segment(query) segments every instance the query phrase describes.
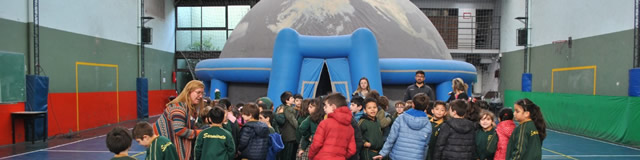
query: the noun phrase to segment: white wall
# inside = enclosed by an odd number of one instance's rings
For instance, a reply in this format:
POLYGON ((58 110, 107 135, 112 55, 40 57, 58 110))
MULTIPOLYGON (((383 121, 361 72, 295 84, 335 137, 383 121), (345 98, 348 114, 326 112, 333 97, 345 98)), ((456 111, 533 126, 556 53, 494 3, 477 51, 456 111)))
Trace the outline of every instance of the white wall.
POLYGON ((64 0, 48 1, 44 0, 39 2, 40 10, 40 25, 46 27, 85 35, 107 39, 126 43, 135 44, 138 42, 138 21, 137 17, 139 12, 137 1, 129 0, 110 1, 96 0, 64 0))
POLYGON ((27 14, 29 13, 30 9, 28 9, 28 0, 2 0, 4 1, 0 1, 0 18, 5 19, 7 19, 20 22, 25 22, 25 23, 30 19, 27 14))
POLYGON ((524 48, 520 46, 516 46, 516 29, 524 27, 524 24, 514 18, 518 17, 524 17, 524 10, 525 4, 524 0, 500 0, 501 6, 501 14, 502 12, 500 23, 500 52, 508 52, 522 49, 524 48))
POLYGON ((482 92, 481 90, 482 95, 483 95, 489 91, 498 91, 499 87, 499 78, 495 78, 495 71, 499 69, 500 69, 500 64, 496 61, 498 60, 494 60, 494 62, 488 65, 487 70, 481 73, 482 77, 481 76, 482 82, 482 92))
MULTIPOLYGON (((39 2, 40 11, 39 14, 40 26, 85 35, 136 45, 140 42, 139 21, 140 7, 139 0, 57 0, 53 1, 49 0, 43 0, 39 2)), ((147 8, 154 7, 151 9, 147 9, 149 15, 153 15, 155 19, 148 22, 144 26, 149 26, 153 28, 153 44, 146 47, 148 47, 169 52, 174 52, 174 42, 175 36, 174 32, 175 24, 174 9, 173 0, 146 0, 149 1, 155 1, 155 3, 148 2, 147 8), (158 10, 164 11, 164 14, 159 14, 158 10)), ((32 1, 26 0, 5 0, 0 3, 0 18, 12 20, 20 22, 32 22, 32 1)))
MULTIPOLYGON (((634 0, 617 0, 613 1, 603 0, 530 0, 530 43, 533 47, 549 44, 557 40, 565 40, 570 36, 574 39, 589 37, 616 32, 633 29, 634 15, 634 0)), ((514 19, 516 17, 524 16, 525 0, 500 0, 502 7, 501 30, 501 52, 509 52, 522 49, 524 48, 515 46, 516 40, 515 30, 518 28, 523 28, 524 24, 514 19)))
POLYGON ((164 16, 155 12, 157 11, 147 9, 145 13, 147 17, 148 16, 154 17, 154 19, 146 23, 145 26, 149 26, 153 28, 152 41, 152 45, 145 45, 148 47, 164 51, 173 53, 175 50, 175 8, 173 4, 174 0, 164 0, 163 7, 161 4, 148 3, 148 1, 158 1, 156 0, 145 0, 145 8, 151 7, 156 8, 162 8, 164 12, 164 16), (148 6, 150 4, 153 6, 148 6))

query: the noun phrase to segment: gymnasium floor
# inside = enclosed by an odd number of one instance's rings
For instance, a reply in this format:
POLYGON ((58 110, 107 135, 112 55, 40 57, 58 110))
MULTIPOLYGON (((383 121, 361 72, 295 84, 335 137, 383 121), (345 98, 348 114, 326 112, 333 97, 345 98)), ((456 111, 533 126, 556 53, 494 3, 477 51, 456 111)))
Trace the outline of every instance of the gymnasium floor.
MULTIPOLYGON (((104 134, 110 130, 113 126, 109 126, 81 133, 89 136, 80 136, 72 139, 62 138, 54 139, 44 143, 40 141, 32 145, 30 142, 7 146, 0 148, 0 160, 44 160, 48 159, 52 160, 85 159, 110 159, 113 155, 106 147, 104 134)), ((548 135, 543 145, 543 159, 577 159, 594 160, 598 159, 615 160, 636 160, 640 159, 640 149, 613 144, 551 130, 548 130, 548 135)), ((130 150, 129 155, 141 160, 145 158, 145 148, 139 145, 134 141, 130 150)), ((131 128, 135 122, 126 122, 119 125, 131 128)))

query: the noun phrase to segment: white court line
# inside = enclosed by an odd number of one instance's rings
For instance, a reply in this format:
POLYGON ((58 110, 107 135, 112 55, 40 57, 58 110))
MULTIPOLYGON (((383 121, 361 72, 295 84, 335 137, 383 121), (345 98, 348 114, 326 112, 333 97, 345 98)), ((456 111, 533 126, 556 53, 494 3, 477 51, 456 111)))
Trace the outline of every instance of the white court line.
POLYGON ((576 135, 562 132, 549 129, 549 131, 551 131, 562 134, 567 135, 574 136, 595 141, 604 143, 612 145, 626 148, 638 151, 640 151, 640 149, 627 146, 617 144, 596 139, 591 138, 579 135, 576 135))
POLYGON ((5 159, 11 158, 14 157, 23 155, 32 153, 46 150, 51 149, 52 149, 64 146, 81 142, 97 138, 106 136, 107 135, 102 135, 100 136, 94 137, 80 140, 64 144, 62 144, 48 148, 41 149, 33 151, 22 153, 5 157, 0 158, 0 160, 5 159))
MULTIPOLYGON (((46 152, 62 152, 79 153, 112 153, 109 151, 92 151, 76 150, 46 150, 46 152)), ((143 151, 131 151, 127 152, 129 153, 132 154, 130 153, 137 154, 135 153, 145 152, 143 151)))

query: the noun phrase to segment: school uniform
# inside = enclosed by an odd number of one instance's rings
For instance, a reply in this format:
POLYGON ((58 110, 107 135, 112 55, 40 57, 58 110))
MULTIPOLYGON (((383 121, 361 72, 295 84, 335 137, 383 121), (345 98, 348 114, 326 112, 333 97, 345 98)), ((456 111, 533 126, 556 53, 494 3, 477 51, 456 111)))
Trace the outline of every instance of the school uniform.
POLYGON ((382 131, 379 124, 376 122, 375 118, 372 118, 368 116, 364 116, 359 120, 358 124, 360 129, 363 136, 363 144, 367 142, 368 142, 372 145, 369 147, 363 147, 363 148, 360 154, 360 158, 364 160, 368 160, 373 158, 375 156, 379 155, 380 150, 384 144, 384 140, 383 138, 382 131))
POLYGON ((297 118, 298 125, 298 129, 296 129, 296 140, 295 140, 297 144, 300 144, 300 140, 302 137, 298 131, 300 127, 301 126, 303 121, 308 117, 309 117, 308 115, 304 116, 302 116, 298 115, 297 118))
POLYGON ((195 143, 195 160, 207 159, 216 160, 232 160, 235 156, 235 144, 232 136, 230 132, 218 126, 213 126, 201 132, 198 136, 195 143))
POLYGON ((178 154, 176 150, 176 146, 167 138, 162 136, 159 136, 153 140, 152 141, 149 147, 146 151, 146 160, 175 160, 179 159, 178 154))
POLYGON ((476 132, 476 140, 475 138, 476 146, 476 159, 485 160, 492 160, 494 159, 494 155, 496 151, 498 138, 496 133, 495 128, 491 128, 489 131, 485 131, 481 129, 476 132))
POLYGON ((436 120, 431 117, 430 120, 432 128, 431 139, 430 137, 429 143, 429 147, 427 155, 427 160, 431 160, 433 159, 433 155, 435 151, 435 146, 437 139, 439 130, 441 125, 444 121, 444 118, 439 119, 441 120, 436 120))
POLYGON ((532 159, 541 159, 542 151, 541 152, 542 141, 540 138, 539 133, 533 121, 529 120, 524 122, 523 122, 513 130, 511 137, 508 143, 507 150, 506 159, 512 160, 515 159, 523 159, 527 160, 532 159))
POLYGON ((282 137, 282 141, 284 142, 285 146, 284 150, 281 153, 281 159, 284 160, 290 160, 295 159, 297 151, 296 132, 296 130, 298 126, 298 122, 295 115, 295 109, 291 106, 286 106, 285 104, 284 108, 284 112, 285 121, 283 125, 282 125, 280 129, 282 137))
POLYGON ((238 142, 238 140, 240 129, 237 123, 230 121, 229 121, 225 124, 223 124, 223 129, 224 129, 231 133, 231 135, 234 141, 234 144, 237 144, 238 142))
POLYGON ((312 142, 310 139, 312 139, 318 126, 318 123, 312 121, 310 117, 307 117, 306 119, 302 121, 299 128, 297 129, 298 135, 300 135, 299 143, 300 141, 299 149, 304 151, 303 155, 297 159, 303 160, 307 160, 308 159, 308 155, 309 147, 312 142))

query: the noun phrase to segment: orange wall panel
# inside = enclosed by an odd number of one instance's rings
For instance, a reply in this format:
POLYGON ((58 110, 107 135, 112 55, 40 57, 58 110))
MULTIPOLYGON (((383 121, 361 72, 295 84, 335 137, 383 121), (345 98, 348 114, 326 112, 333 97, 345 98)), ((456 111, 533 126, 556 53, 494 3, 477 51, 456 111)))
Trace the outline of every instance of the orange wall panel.
POLYGON ((168 97, 173 96, 177 96, 176 91, 174 90, 157 90, 153 91, 149 91, 149 115, 151 116, 160 114, 164 111, 165 107, 165 105, 169 102, 168 97))
MULTIPOLYGON (((50 137, 59 134, 65 134, 70 132, 77 132, 78 125, 77 116, 79 119, 79 130, 84 130, 98 127, 110 124, 118 123, 118 112, 120 122, 137 119, 137 100, 136 91, 119 91, 116 102, 116 92, 94 92, 78 93, 78 104, 79 114, 76 116, 76 93, 49 93, 48 106, 48 136, 50 137)), ((11 144, 11 127, 10 112, 24 111, 24 101, 16 104, 0 104, 0 138, 0 145, 11 144)), ((162 113, 168 100, 168 96, 176 96, 175 90, 152 90, 148 92, 149 98, 149 115, 154 116, 162 113)), ((24 128, 22 120, 16 122, 16 142, 24 142, 24 128)))
MULTIPOLYGON (((24 111, 24 102, 18 102, 20 103, 12 104, 0 104, 0 138, 0 145, 4 145, 13 143, 12 142, 12 137, 11 112, 17 112, 24 111)), ((24 142, 25 138, 24 127, 22 119, 15 122, 16 134, 16 143, 20 142, 24 142)))
POLYGON ((75 132, 77 127, 76 122, 76 97, 75 93, 49 93, 48 98, 48 130, 49 128, 48 136, 53 136, 57 134, 65 133, 69 133, 70 131, 75 132))

